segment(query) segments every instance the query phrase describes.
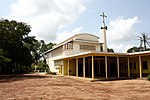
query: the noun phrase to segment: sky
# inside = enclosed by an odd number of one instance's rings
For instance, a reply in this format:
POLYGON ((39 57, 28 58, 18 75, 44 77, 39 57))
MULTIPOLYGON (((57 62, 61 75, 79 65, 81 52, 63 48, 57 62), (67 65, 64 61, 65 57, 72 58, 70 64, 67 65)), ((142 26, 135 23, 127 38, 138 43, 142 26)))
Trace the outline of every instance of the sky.
POLYGON ((0 18, 2 18, 11 20, 15 20, 19 22, 24 22, 28 24, 32 27, 29 36, 36 36, 36 39, 43 40, 47 43, 51 42, 58 43, 76 34, 83 33, 89 33, 100 37, 100 42, 102 39, 102 33, 100 29, 102 25, 102 17, 99 16, 104 12, 108 16, 105 18, 106 26, 109 28, 106 32, 107 38, 107 42, 108 48, 113 48, 115 52, 126 52, 130 48, 134 46, 140 46, 140 42, 137 38, 144 32, 148 34, 150 33, 150 16, 149 12, 150 6, 150 0, 0 0, 0 18))

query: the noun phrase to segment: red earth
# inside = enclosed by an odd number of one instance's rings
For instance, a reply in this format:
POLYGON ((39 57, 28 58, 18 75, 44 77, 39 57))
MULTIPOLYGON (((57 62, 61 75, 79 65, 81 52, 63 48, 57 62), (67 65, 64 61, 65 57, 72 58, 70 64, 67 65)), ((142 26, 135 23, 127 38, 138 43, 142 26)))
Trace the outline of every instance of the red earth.
POLYGON ((51 75, 19 75, 15 76, 0 76, 0 100, 84 100, 134 100, 150 100, 150 81, 149 81, 142 79, 123 80, 111 81, 96 81, 92 82, 88 79, 72 77, 51 75))

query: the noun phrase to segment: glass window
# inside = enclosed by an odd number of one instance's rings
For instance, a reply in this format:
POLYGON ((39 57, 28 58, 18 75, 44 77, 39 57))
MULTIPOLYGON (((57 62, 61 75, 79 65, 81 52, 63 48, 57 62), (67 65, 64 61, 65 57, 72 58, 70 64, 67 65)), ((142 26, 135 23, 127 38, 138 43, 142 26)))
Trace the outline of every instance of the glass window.
POLYGON ((68 49, 73 49, 73 44, 72 43, 68 43, 68 49))
POLYGON ((95 46, 87 45, 80 45, 80 49, 85 50, 96 50, 96 47, 95 46))
POLYGON ((73 43, 67 43, 63 45, 63 50, 73 49, 73 43))

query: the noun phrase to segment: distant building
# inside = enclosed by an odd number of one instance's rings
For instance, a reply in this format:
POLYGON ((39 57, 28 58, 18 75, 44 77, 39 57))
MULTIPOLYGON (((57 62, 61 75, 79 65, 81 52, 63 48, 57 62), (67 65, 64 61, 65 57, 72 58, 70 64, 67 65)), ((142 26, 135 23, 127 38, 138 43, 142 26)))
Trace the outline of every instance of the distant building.
POLYGON ((83 33, 82 34, 78 34, 64 41, 59 44, 54 46, 50 51, 49 49, 46 53, 47 59, 47 64, 49 65, 50 71, 55 72, 60 75, 64 75, 86 77, 90 77, 93 79, 102 77, 108 79, 106 78, 117 77, 117 78, 124 77, 138 77, 142 78, 142 76, 147 76, 150 72, 150 53, 149 51, 134 53, 116 53, 104 52, 103 49, 103 43, 100 43, 97 36, 91 34, 83 33))

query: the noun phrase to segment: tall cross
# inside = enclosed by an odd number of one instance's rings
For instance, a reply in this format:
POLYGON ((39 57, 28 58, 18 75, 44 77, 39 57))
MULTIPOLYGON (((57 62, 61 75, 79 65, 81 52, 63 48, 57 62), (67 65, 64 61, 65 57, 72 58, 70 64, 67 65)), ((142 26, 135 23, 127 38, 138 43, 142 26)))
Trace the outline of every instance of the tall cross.
POLYGON ((105 26, 105 17, 107 17, 104 13, 104 11, 102 15, 99 16, 102 16, 103 20, 104 28, 105 26))
POLYGON ((100 28, 103 30, 103 40, 104 38, 103 44, 103 48, 104 50, 102 51, 107 52, 107 45, 106 34, 107 26, 105 26, 105 17, 107 17, 104 13, 104 11, 102 15, 99 16, 102 16, 103 20, 103 24, 104 26, 100 28))

